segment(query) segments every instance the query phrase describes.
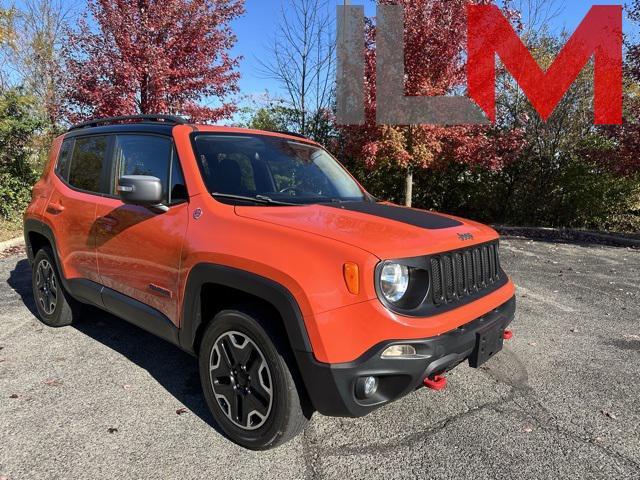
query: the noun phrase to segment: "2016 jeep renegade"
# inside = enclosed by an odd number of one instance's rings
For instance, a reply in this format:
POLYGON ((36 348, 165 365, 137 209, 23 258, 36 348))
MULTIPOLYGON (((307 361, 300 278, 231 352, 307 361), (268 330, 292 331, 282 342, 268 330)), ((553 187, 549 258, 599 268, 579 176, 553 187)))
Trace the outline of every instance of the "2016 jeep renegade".
POLYGON ((295 135, 186 124, 181 118, 165 116, 139 116, 99 120, 79 125, 54 141, 48 165, 33 191, 33 198, 25 216, 25 236, 33 272, 33 290, 41 320, 49 326, 66 326, 80 318, 82 304, 91 304, 119 316, 198 356, 203 393, 216 421, 232 440, 250 449, 268 449, 299 434, 313 410, 331 416, 361 416, 424 385, 437 389, 443 385, 444 373, 466 360, 475 368, 501 349, 515 310, 514 286, 500 266, 497 232, 483 225, 449 216, 396 206, 373 199, 320 145, 295 135))

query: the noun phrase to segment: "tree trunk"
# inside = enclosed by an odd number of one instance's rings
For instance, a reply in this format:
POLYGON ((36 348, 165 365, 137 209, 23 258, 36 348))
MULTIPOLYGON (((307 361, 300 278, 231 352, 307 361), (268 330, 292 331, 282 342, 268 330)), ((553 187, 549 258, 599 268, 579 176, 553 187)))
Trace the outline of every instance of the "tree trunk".
POLYGON ((405 206, 410 207, 412 206, 413 186, 413 170, 410 168, 408 168, 406 173, 405 180, 405 206))
MULTIPOLYGON (((413 168, 410 163, 407 169, 405 179, 405 206, 410 207, 412 206, 413 188, 413 168)), ((414 148, 413 137, 413 127, 409 125, 407 135, 407 151, 413 161, 414 148)))

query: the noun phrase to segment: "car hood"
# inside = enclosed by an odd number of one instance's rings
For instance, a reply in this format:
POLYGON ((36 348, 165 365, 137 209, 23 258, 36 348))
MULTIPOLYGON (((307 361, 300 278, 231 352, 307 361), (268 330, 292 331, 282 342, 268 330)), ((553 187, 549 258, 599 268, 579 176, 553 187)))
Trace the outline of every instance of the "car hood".
POLYGON ((336 240, 365 250, 381 259, 403 258, 430 254, 462 248, 497 239, 499 235, 489 227, 472 221, 433 212, 397 206, 389 203, 358 202, 329 205, 315 205, 288 207, 235 207, 236 214, 242 217, 270 223, 336 240))

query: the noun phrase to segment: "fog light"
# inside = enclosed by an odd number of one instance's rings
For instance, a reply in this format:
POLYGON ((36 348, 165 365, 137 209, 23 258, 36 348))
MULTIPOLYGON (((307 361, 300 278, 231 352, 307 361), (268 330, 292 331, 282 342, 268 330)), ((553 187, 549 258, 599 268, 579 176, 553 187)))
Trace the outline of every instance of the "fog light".
POLYGON ((356 384, 356 397, 362 400, 367 399, 376 393, 378 386, 378 379, 372 376, 368 376, 359 378, 356 384))
POLYGON ((382 353, 381 358, 404 358, 416 356, 417 352, 415 348, 411 345, 394 345, 389 347, 382 353))
POLYGON ((376 392, 378 384, 378 382, 377 378, 370 376, 365 378, 364 383, 364 395, 368 397, 372 395, 376 392))

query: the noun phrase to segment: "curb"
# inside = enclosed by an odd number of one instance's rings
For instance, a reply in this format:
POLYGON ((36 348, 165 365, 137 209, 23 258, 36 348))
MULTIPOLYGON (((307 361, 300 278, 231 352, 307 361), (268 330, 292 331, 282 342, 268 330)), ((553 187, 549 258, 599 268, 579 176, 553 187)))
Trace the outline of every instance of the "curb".
POLYGON ((586 230, 566 229, 559 229, 540 227, 519 227, 499 226, 493 226, 501 235, 512 236, 517 236, 540 240, 557 240, 578 243, 592 243, 610 246, 640 249, 640 238, 635 238, 631 235, 595 232, 586 230))
POLYGON ((17 246, 24 245, 24 237, 20 236, 22 237, 18 237, 2 242, 0 242, 0 252, 2 252, 6 250, 17 246))

